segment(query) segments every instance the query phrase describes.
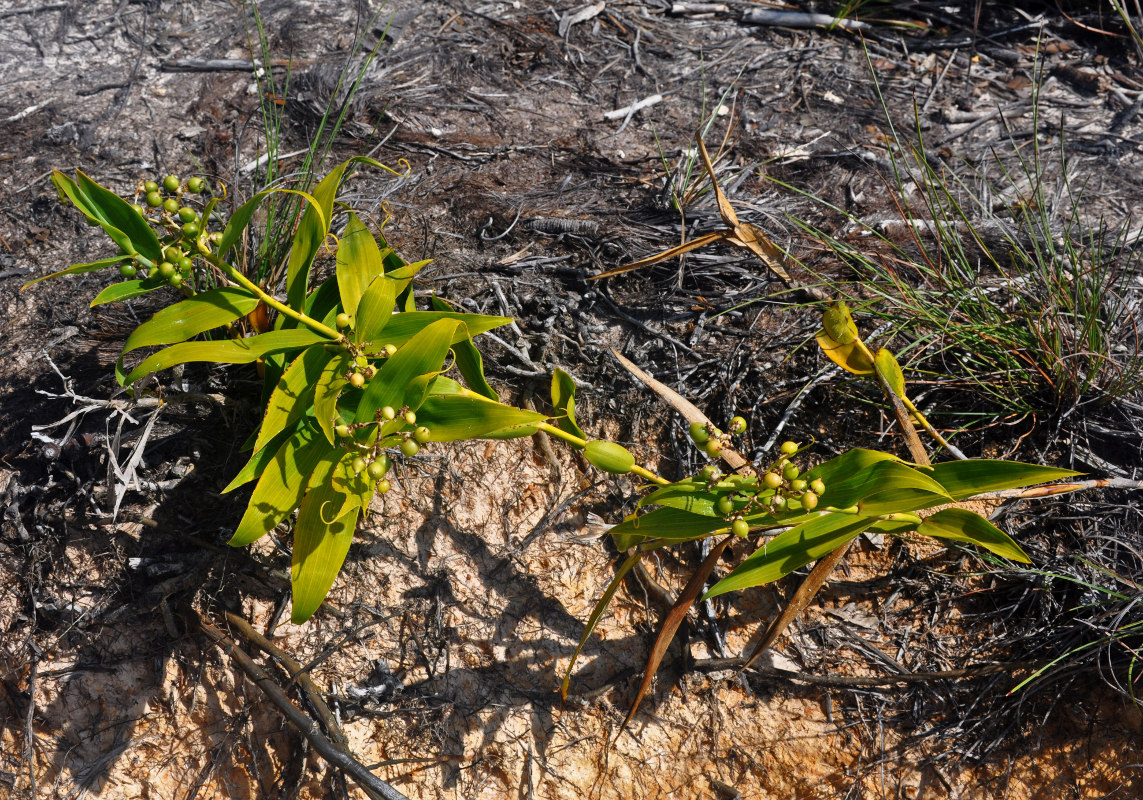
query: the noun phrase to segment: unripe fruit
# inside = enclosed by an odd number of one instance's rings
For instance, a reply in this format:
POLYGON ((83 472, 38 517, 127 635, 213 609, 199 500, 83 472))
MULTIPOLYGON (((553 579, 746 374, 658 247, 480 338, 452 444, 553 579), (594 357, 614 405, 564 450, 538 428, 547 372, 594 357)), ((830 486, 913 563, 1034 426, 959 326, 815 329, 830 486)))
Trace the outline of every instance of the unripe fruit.
POLYGON ((197 222, 187 222, 182 227, 182 232, 184 236, 190 239, 195 239, 201 234, 201 228, 197 222))
POLYGON ((188 206, 184 206, 178 209, 178 215, 180 220, 185 223, 194 221, 198 219, 198 216, 194 209, 188 206))
POLYGON ((810 484, 810 488, 815 494, 821 495, 825 490, 825 485, 823 481, 819 478, 813 480, 810 484))
POLYGON ((163 204, 163 199, 158 191, 152 191, 147 193, 145 200, 148 206, 152 208, 157 208, 163 204))
POLYGON ((358 355, 354 357, 354 362, 360 369, 364 369, 369 366, 369 361, 367 357, 363 355, 358 355))
POLYGON ((163 188, 167 191, 173 193, 178 190, 180 183, 178 176, 172 174, 167 176, 163 180, 163 188))
POLYGON ((384 494, 390 491, 391 485, 388 480, 380 480, 376 486, 376 491, 381 494, 384 494))
POLYGON ((739 518, 732 523, 732 531, 734 535, 740 538, 745 538, 749 535, 750 529, 749 523, 745 519, 739 518))
POLYGON ((150 193, 159 191, 159 184, 152 180, 144 182, 144 192, 149 194, 150 193))
POLYGON ((179 211, 179 204, 177 200, 173 198, 168 198, 163 203, 163 209, 168 213, 173 214, 179 211))
POLYGON ((396 413, 395 409, 390 406, 384 406, 380 412, 383 419, 387 420, 391 420, 395 419, 396 413))
POLYGON ((390 357, 396 354, 398 348, 392 344, 387 344, 384 348, 386 355, 390 357))
POLYGON ((792 441, 785 441, 780 447, 780 452, 786 455, 792 455, 796 453, 798 449, 798 445, 792 441))
POLYGON ((713 465, 706 465, 700 472, 700 477, 704 480, 710 482, 717 481, 721 475, 720 469, 713 465))
POLYGON ((355 474, 359 474, 368 467, 363 457, 359 456, 353 459, 351 466, 355 474))
POLYGON ((701 422, 693 422, 689 428, 689 434, 691 438, 696 444, 701 445, 705 444, 710 438, 706 424, 701 422))
POLYGON ((351 321, 349 315, 345 313, 339 313, 335 318, 335 324, 338 329, 344 329, 349 327, 351 321))
POLYGON ((782 484, 783 480, 781 476, 774 472, 767 472, 763 477, 763 484, 769 489, 778 489, 782 484))
POLYGON ((385 453, 382 453, 372 462, 381 466, 382 474, 387 474, 391 468, 392 464, 392 461, 389 455, 385 453))
POLYGON ((775 510, 783 510, 787 505, 787 498, 781 495, 775 495, 771 500, 771 504, 775 510))
POLYGON ((719 456, 723 449, 723 444, 718 438, 712 438, 702 447, 705 453, 712 458, 715 458, 719 456))
POLYGON ((181 274, 175 273, 167 279, 167 284, 173 288, 177 288, 183 284, 183 278, 181 274))
POLYGON ((119 268, 119 274, 124 278, 133 278, 137 275, 137 271, 136 267, 130 264, 122 264, 119 268))
POLYGON ((800 469, 794 464, 787 464, 783 469, 783 477, 787 480, 792 480, 798 477, 800 473, 800 469))
POLYGON ((620 445, 612 442, 600 440, 588 441, 584 449, 584 456, 590 463, 602 471, 614 474, 625 474, 630 473, 635 464, 635 459, 632 453, 620 445))
POLYGON ((178 248, 174 247, 168 247, 163 250, 163 259, 170 262, 175 263, 185 256, 184 252, 178 248))
POLYGON ((141 205, 137 203, 132 203, 131 205, 134 210, 141 215, 145 213, 145 208, 141 205))
POLYGON ((406 439, 400 443, 401 452, 407 457, 413 457, 419 452, 420 446, 414 439, 406 439))
POLYGON ((735 416, 729 421, 728 429, 731 434, 740 435, 746 431, 747 427, 747 422, 742 416, 735 416))
POLYGON ((174 265, 167 261, 163 261, 159 265, 157 269, 159 275, 167 280, 176 273, 176 269, 174 265))
POLYGON ((414 430, 413 435, 414 440, 420 444, 424 444, 430 441, 431 435, 430 429, 424 426, 420 426, 414 430))
POLYGON ((811 511, 818 505, 818 495, 810 490, 801 495, 800 501, 804 510, 811 511))
POLYGON ((723 496, 718 499, 716 506, 719 513, 724 516, 731 514, 734 510, 735 505, 733 499, 729 496, 723 496))
POLYGON ((407 411, 403 416, 405 423, 411 425, 415 425, 417 418, 415 412, 411 411, 407 411))
POLYGON ((791 491, 796 493, 805 491, 807 487, 806 481, 801 479, 796 479, 791 481, 790 487, 791 491))
POLYGON ((177 265, 180 272, 185 273, 189 273, 193 267, 193 262, 191 258, 187 257, 179 258, 177 265))
POLYGON ((334 431, 337 436, 341 438, 349 438, 352 434, 351 428, 345 424, 342 424, 335 426, 334 431))
POLYGON ((360 388, 364 386, 365 382, 365 376, 358 372, 355 372, 350 375, 349 382, 354 388, 360 388))
POLYGON ((203 179, 197 176, 190 178, 187 182, 187 190, 194 194, 199 194, 204 190, 205 186, 203 179))
POLYGON ((370 478, 377 480, 383 477, 387 471, 386 466, 378 461, 374 461, 368 465, 368 474, 370 478))

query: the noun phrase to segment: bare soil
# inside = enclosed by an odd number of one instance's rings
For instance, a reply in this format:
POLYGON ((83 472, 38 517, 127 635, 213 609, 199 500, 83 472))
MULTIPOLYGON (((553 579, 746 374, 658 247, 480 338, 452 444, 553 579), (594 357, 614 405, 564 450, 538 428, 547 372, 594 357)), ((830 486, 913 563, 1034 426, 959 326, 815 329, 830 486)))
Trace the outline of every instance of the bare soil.
MULTIPOLYGON (((434 448, 372 509, 326 606, 304 627, 279 622, 288 598, 288 540, 271 535, 245 551, 224 547, 243 500, 218 493, 237 469, 258 412, 255 371, 195 368, 159 379, 175 389, 226 398, 122 414, 99 404, 116 392, 111 366, 126 333, 161 301, 88 309, 106 279, 100 272, 17 291, 26 280, 106 254, 106 244, 56 198, 49 171, 78 168, 125 194, 143 177, 199 172, 243 195, 254 191, 262 137, 245 16, 236 4, 100 0, 29 5, 0 1, 0 507, 0 797, 217 798, 366 796, 323 761, 223 653, 185 625, 188 606, 225 629, 225 612, 239 613, 309 669, 339 718, 357 758, 410 798, 945 798, 1141 798, 1139 710, 1102 682, 1099 663, 1008 699, 1006 693, 1039 664, 1036 643, 1018 637, 1020 614, 1081 603, 1044 585, 986 574, 970 554, 921 541, 865 542, 761 669, 740 675, 719 658, 747 653, 797 581, 721 598, 714 608, 726 651, 698 618, 674 648, 634 724, 619 730, 662 610, 635 583, 624 587, 576 666, 567 701, 556 692, 592 606, 613 573, 616 557, 593 514, 613 523, 632 510, 637 486, 596 473, 574 455, 530 441, 434 448), (110 460, 126 461, 154 412, 141 465, 115 520, 110 460), (34 431, 89 405, 76 423, 34 431)), ((875 26, 865 43, 849 31, 749 25, 742 13, 766 4, 730 2, 692 10, 658 1, 556 6, 526 1, 472 4, 394 0, 369 24, 374 8, 283 1, 261 7, 275 58, 293 62, 284 153, 304 148, 359 33, 369 48, 389 26, 330 159, 368 151, 387 163, 409 162, 407 178, 364 170, 350 181, 345 200, 377 219, 392 211, 386 234, 408 259, 434 258, 420 286, 474 310, 518 319, 484 347, 491 382, 516 403, 543 406, 553 366, 580 380, 579 418, 586 429, 624 442, 667 476, 696 467, 678 423, 606 353, 613 346, 720 419, 746 414, 756 456, 778 423, 784 438, 816 438, 823 456, 856 445, 903 449, 884 414, 843 378, 813 382, 827 365, 808 343, 818 323, 759 262, 719 246, 599 284, 586 278, 719 225, 709 192, 672 211, 665 172, 680 176, 696 130, 712 115, 711 152, 726 138, 719 171, 741 219, 758 224, 813 271, 845 280, 847 266, 791 223, 795 215, 838 235, 853 235, 840 211, 872 223, 898 216, 889 147, 894 129, 928 143, 932 166, 976 188, 1037 143, 1052 186, 1083 185, 1084 224, 1129 224, 1143 194, 1143 70, 1120 22, 1088 4, 916 4, 897 13, 928 28, 875 26), (630 115, 609 113, 658 96, 630 115)), ((1118 406, 997 425, 967 438, 973 456, 1003 453, 1138 478, 1143 441, 1118 406)), ((1017 510, 1005 518, 1038 553, 1056 554, 1090 533, 1083 515, 1127 514, 1132 502, 1103 494, 1076 509, 1017 510)), ((657 581, 678 592, 699 555, 682 551, 650 565, 657 581)), ((997 204, 1022 201, 1018 186, 997 204)))

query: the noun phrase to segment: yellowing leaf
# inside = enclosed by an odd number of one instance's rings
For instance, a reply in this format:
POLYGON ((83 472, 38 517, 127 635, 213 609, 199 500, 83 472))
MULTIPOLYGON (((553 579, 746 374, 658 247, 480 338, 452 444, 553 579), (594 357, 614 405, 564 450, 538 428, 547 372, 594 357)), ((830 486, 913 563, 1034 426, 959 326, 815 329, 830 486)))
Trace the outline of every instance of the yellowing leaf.
POLYGON ((980 515, 964 509, 952 508, 940 511, 924 520, 915 530, 920 534, 976 544, 983 547, 1005 558, 1024 563, 1030 563, 1031 559, 1027 555, 1013 539, 980 515))
POLYGON ((842 344, 832 338, 826 330, 822 329, 816 335, 816 340, 827 357, 839 366, 853 374, 868 375, 873 373, 873 364, 858 345, 856 341, 846 344, 842 344))

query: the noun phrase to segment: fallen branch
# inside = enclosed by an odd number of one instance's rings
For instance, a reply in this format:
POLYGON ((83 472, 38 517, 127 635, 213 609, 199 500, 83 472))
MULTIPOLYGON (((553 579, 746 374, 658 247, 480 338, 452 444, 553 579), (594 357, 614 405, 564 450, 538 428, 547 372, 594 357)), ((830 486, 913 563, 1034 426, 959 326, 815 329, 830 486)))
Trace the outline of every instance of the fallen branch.
POLYGON ((217 645, 223 652, 230 656, 252 682, 259 686, 269 699, 279 710, 301 733, 315 750, 332 765, 340 769, 352 778, 372 796, 377 796, 387 800, 409 800, 409 798, 376 776, 344 749, 338 747, 319 731, 316 722, 295 706, 280 686, 255 663, 252 658, 224 633, 206 621, 193 608, 185 607, 181 610, 184 617, 191 625, 217 645))

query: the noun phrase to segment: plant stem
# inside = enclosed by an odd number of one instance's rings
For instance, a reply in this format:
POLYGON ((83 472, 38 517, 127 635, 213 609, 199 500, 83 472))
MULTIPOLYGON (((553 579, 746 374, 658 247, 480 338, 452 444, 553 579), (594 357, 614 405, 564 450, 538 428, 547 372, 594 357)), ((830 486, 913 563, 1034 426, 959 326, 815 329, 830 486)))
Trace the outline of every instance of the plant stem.
POLYGON ((660 485, 668 485, 670 482, 640 465, 636 464, 632 468, 631 472, 644 478, 660 485))
MULTIPOLYGON (((537 429, 555 437, 563 440, 581 449, 587 445, 587 440, 566 432, 556 426, 544 422, 537 425, 537 429)), ((632 467, 631 472, 660 485, 668 485, 670 481, 637 464, 632 467)))
POLYGON ((243 287, 254 293, 267 305, 287 316, 334 341, 343 340, 343 335, 303 313, 295 310, 275 298, 239 272, 236 268, 217 258, 212 257, 208 260, 226 274, 228 278, 243 287))

